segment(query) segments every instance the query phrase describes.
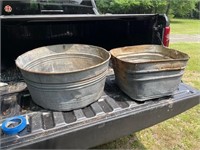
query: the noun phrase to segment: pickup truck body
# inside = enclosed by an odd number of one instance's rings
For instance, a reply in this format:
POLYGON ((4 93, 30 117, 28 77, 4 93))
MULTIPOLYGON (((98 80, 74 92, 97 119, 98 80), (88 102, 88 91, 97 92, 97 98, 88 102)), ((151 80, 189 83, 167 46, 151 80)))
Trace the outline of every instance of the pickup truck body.
MULTIPOLYGON (((18 8, 13 8, 12 14, 2 13, 0 17, 1 23, 1 52, 2 57, 1 66, 1 82, 8 83, 4 91, 1 89, 1 106, 0 123, 13 116, 22 115, 26 116, 28 120, 28 125, 24 130, 16 135, 7 135, 1 132, 1 148, 67 148, 86 148, 93 147, 146 128, 170 118, 191 108, 199 103, 200 92, 189 86, 183 83, 180 84, 178 89, 172 96, 141 102, 133 101, 120 90, 115 83, 115 78, 112 68, 109 69, 106 81, 104 93, 98 101, 84 108, 66 112, 59 112, 46 110, 34 104, 28 91, 26 88, 22 88, 24 84, 19 72, 15 69, 14 61, 17 56, 31 49, 42 46, 56 44, 71 43, 75 43, 95 45, 103 47, 109 50, 112 48, 131 45, 150 44, 162 44, 165 28, 169 26, 166 15, 152 14, 108 15, 88 14, 76 15, 60 14, 58 10, 55 15, 52 10, 43 10, 42 14, 28 14, 24 15, 20 13, 16 15, 14 11, 18 8), (54 14, 43 14, 50 12, 54 14)), ((12 5, 7 1, 3 1, 0 5, 2 12, 7 5, 12 5)), ((95 7, 93 8, 95 14, 96 12, 95 7)))

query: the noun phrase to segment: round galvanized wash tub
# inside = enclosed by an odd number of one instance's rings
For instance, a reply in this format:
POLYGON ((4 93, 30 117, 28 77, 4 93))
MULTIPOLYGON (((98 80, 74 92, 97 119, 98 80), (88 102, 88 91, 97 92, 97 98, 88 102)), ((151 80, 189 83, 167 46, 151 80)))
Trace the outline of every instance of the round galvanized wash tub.
POLYGON ((27 52, 23 54, 16 59, 16 65, 19 67, 24 79, 26 82, 31 95, 34 102, 39 105, 45 108, 54 110, 63 111, 67 111, 84 107, 99 99, 102 94, 104 88, 105 80, 107 72, 110 55, 105 49, 98 47, 89 45, 73 44, 64 44, 60 45, 57 45, 41 47, 27 52))

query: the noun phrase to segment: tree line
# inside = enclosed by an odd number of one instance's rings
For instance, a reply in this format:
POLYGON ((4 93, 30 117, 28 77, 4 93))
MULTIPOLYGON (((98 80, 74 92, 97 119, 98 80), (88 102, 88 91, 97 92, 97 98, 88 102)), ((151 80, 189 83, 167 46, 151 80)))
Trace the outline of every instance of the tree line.
POLYGON ((200 0, 96 0, 97 6, 101 13, 106 13, 121 14, 125 13, 126 14, 132 14, 140 13, 138 14, 155 13, 164 13, 168 15, 169 17, 188 18, 196 18, 200 19, 200 0))

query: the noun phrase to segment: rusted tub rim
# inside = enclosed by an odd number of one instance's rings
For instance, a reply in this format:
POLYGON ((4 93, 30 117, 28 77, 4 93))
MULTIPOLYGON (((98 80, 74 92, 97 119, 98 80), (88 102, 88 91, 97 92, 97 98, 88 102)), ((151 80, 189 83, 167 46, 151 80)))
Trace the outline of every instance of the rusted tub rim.
POLYGON ((63 72, 43 72, 35 71, 27 70, 23 68, 18 65, 17 60, 21 55, 19 56, 17 58, 15 61, 16 66, 22 70, 26 72, 29 72, 35 74, 51 75, 56 75, 60 74, 60 75, 64 74, 79 73, 77 72, 87 71, 91 69, 93 69, 103 65, 109 61, 111 57, 110 51, 109 53, 106 49, 105 49, 101 47, 92 45, 84 44, 57 44, 55 45, 49 45, 36 48, 26 52, 22 54, 23 55, 27 54, 28 52, 33 51, 39 48, 52 46, 65 45, 79 45, 88 46, 101 49, 102 50, 108 54, 108 58, 101 63, 98 64, 90 67, 88 67, 85 69, 81 69, 73 71, 63 72))
POLYGON ((171 61, 169 62, 180 61, 184 61, 189 60, 190 57, 185 53, 182 52, 171 48, 166 47, 159 45, 152 45, 146 44, 144 45, 140 45, 128 46, 116 48, 110 50, 111 55, 116 59, 117 59, 122 62, 124 63, 133 64, 138 64, 153 63, 163 62, 167 62, 171 61), (136 47, 140 47, 142 46, 158 46, 162 47, 166 49, 170 49, 175 51, 179 51, 178 52, 185 55, 187 57, 183 58, 176 59, 172 59, 168 60, 170 59, 156 60, 151 60, 140 62, 136 62, 132 63, 134 62, 129 62, 121 59, 117 57, 117 56, 113 54, 113 50, 114 51, 118 49, 127 48, 136 47))

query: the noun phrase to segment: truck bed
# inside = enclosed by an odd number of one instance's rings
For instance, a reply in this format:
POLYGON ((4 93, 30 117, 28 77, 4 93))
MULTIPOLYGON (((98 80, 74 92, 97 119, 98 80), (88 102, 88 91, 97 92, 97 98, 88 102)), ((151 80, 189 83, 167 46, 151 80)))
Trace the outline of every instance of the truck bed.
POLYGON ((156 124, 170 118, 187 110, 200 103, 200 92, 183 83, 181 83, 177 91, 172 96, 141 102, 133 101, 120 90, 115 83, 115 78, 112 70, 111 69, 107 78, 104 93, 98 101, 82 109, 65 112, 59 112, 46 110, 36 105, 31 99, 31 97, 27 89, 22 91, 8 94, 3 94, 1 97, 1 107, 0 122, 1 124, 7 118, 18 115, 23 115, 27 117, 29 124, 24 130, 17 135, 11 135, 13 136, 5 135, 2 131, 1 136, 1 148, 41 148, 45 149, 50 148, 52 149, 57 148, 87 148, 96 146, 113 140, 129 134, 138 131, 156 124))

